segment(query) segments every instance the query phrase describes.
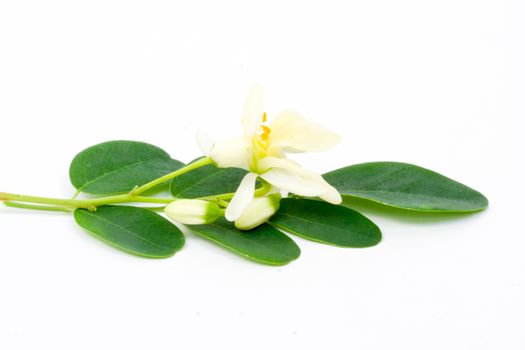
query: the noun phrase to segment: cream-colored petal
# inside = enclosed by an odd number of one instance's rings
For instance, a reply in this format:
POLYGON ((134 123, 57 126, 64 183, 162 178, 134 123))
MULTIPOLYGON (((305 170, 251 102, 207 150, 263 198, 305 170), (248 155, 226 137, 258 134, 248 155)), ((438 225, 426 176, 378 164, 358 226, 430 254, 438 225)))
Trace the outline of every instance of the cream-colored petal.
POLYGON ((208 156, 213 148, 214 144, 215 146, 215 141, 206 133, 201 129, 198 129, 195 136, 196 137, 196 141, 200 151, 205 155, 208 156))
POLYGON ((242 122, 244 129, 244 135, 247 140, 251 140, 255 134, 259 131, 260 126, 263 121, 264 110, 263 97, 262 87, 257 83, 252 89, 246 99, 244 105, 242 118, 242 122))
POLYGON ((209 157, 215 162, 217 166, 222 168, 231 167, 235 167, 249 169, 250 153, 249 147, 243 138, 239 137, 218 142, 215 144, 209 153, 209 157))
POLYGON ((241 230, 250 230, 268 221, 278 210, 281 197, 279 194, 273 194, 254 198, 250 204, 239 218, 235 222, 236 227, 241 230))
POLYGON ((273 185, 279 187, 284 190, 290 192, 300 195, 313 197, 317 196, 326 201, 335 204, 340 204, 342 200, 339 192, 324 179, 321 175, 303 168, 291 160, 272 157, 266 157, 259 162, 259 166, 267 171, 270 175, 263 174, 261 177, 273 185), (309 188, 299 188, 296 186, 303 187, 309 188), (289 178, 284 179, 284 175, 289 178), (292 185, 295 190, 292 190, 292 185))
POLYGON ((310 197, 314 197, 318 196, 326 191, 325 187, 317 181, 299 176, 291 171, 280 168, 273 168, 261 175, 263 179, 274 186, 284 190, 298 195, 310 197))
POLYGON ((271 157, 265 157, 259 161, 258 165, 260 169, 264 172, 272 168, 282 168, 298 174, 305 173, 310 173, 294 161, 285 158, 271 157))
POLYGON ((243 179, 240 184, 235 194, 227 208, 225 214, 226 219, 230 221, 234 221, 238 219, 250 204, 254 197, 256 181, 258 175, 254 173, 248 173, 243 179))
POLYGON ((326 190, 326 192, 318 196, 321 198, 321 199, 329 203, 337 205, 342 203, 342 198, 340 193, 332 186, 327 183, 326 190))
POLYGON ((281 130, 279 129, 284 129, 286 125, 288 125, 292 123, 305 120, 305 118, 303 117, 298 113, 294 111, 288 110, 284 110, 286 111, 281 111, 276 117, 272 119, 268 126, 272 129, 281 130))
POLYGON ((321 125, 316 123, 310 122, 303 118, 295 112, 286 111, 280 113, 278 117, 270 125, 271 132, 269 136, 269 142, 272 148, 281 148, 289 152, 299 152, 322 151, 332 148, 340 142, 340 136, 321 125))

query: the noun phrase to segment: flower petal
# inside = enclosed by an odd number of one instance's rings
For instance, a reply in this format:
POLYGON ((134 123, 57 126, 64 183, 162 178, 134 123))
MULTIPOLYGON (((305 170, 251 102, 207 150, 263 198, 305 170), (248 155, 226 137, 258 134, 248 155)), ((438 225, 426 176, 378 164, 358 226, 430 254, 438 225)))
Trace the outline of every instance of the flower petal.
POLYGON ((243 179, 240 184, 235 194, 227 208, 225 214, 226 219, 230 221, 234 221, 238 219, 249 205, 254 197, 256 181, 258 175, 254 173, 248 173, 243 179))
POLYGON ((249 149, 243 137, 239 137, 218 142, 215 144, 209 153, 209 157, 215 162, 217 166, 222 168, 231 167, 235 167, 247 169, 249 168, 250 154, 249 149))
POLYGON ((245 101, 242 118, 242 122, 244 129, 244 135, 247 140, 251 140, 255 134, 259 131, 260 126, 263 121, 264 110, 263 97, 262 87, 257 83, 252 89, 249 94, 245 101))
POLYGON ((305 119, 303 116, 296 112, 294 111, 286 110, 281 112, 269 123, 269 127, 273 129, 280 130, 286 128, 286 126, 292 123, 298 122, 300 121, 304 121, 305 119))
POLYGON ((284 190, 298 195, 310 197, 314 197, 323 193, 327 190, 323 185, 316 181, 298 176, 296 173, 280 168, 273 168, 261 175, 263 179, 271 184, 284 190))
POLYGON ((271 132, 269 136, 269 142, 272 148, 282 148, 286 151, 293 152, 323 151, 334 147, 339 143, 340 138, 337 134, 322 126, 316 123, 309 122, 298 114, 291 111, 282 111, 270 125, 271 132))
POLYGON ((241 230, 250 230, 264 223, 276 213, 279 207, 281 196, 278 194, 273 194, 254 198, 250 204, 239 218, 235 222, 236 227, 241 230))
POLYGON ((321 199, 329 203, 337 205, 342 203, 342 198, 340 193, 332 186, 328 184, 328 186, 326 186, 327 191, 319 196, 321 199))
POLYGON ((308 174, 312 173, 303 168, 298 164, 290 159, 274 157, 265 157, 259 161, 258 165, 260 169, 264 172, 272 168, 282 168, 298 174, 308 174))
POLYGON ((343 201, 338 191, 325 180, 321 175, 303 168, 298 165, 291 160, 273 157, 266 157, 259 162, 260 168, 267 171, 261 177, 273 185, 287 191, 300 195, 312 197, 317 196, 326 201, 333 204, 339 204, 343 201))

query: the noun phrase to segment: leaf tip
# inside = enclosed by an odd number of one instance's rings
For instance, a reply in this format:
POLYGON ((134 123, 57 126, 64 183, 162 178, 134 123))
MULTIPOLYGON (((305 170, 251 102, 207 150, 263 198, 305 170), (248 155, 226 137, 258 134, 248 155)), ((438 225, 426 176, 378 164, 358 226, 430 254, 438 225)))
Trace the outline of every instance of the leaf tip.
POLYGON ((482 196, 482 201, 481 199, 480 204, 478 208, 473 212, 481 212, 487 210, 490 204, 489 200, 486 197, 482 196))
POLYGON ((487 197, 480 193, 481 199, 481 210, 484 210, 488 208, 490 203, 487 197))
POLYGON ((490 203, 487 197, 480 192, 473 190, 475 192, 476 196, 475 201, 476 205, 469 211, 472 212, 480 212, 485 210, 489 207, 489 203, 490 203))
POLYGON ((381 231, 378 226, 376 233, 376 236, 371 240, 371 244, 370 247, 375 246, 382 242, 383 238, 382 232, 381 231))

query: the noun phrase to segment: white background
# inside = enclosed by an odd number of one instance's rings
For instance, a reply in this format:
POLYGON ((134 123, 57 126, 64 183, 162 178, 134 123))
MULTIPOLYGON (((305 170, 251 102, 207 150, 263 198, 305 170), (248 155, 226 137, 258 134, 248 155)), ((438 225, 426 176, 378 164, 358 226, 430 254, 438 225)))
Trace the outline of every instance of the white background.
POLYGON ((525 233, 523 222, 523 117, 525 42, 523 2, 498 0, 242 1, 0 1, 0 191, 62 197, 73 195, 67 172, 71 157, 87 146, 111 139, 142 140, 161 146, 183 162, 200 155, 193 136, 199 127, 218 138, 240 133, 240 108, 251 85, 258 81, 264 86, 268 116, 290 107, 342 134, 343 143, 331 153, 305 155, 297 159, 307 167, 323 172, 354 163, 379 160, 404 161, 431 168, 482 191, 492 202, 488 211, 470 216, 415 215, 391 210, 383 215, 375 206, 356 206, 381 226, 385 238, 379 246, 362 250, 337 248, 295 239, 302 249, 302 258, 285 267, 269 267, 250 262, 191 234, 184 249, 169 260, 145 260, 119 252, 83 232, 67 214, 30 212, 0 207, 0 349, 193 349, 202 348, 255 349, 525 349, 525 233))

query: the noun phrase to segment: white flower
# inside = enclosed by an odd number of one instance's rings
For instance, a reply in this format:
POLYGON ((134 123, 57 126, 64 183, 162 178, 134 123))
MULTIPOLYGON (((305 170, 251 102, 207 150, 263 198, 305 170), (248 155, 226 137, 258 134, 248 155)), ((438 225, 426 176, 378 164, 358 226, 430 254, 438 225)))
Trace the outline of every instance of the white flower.
POLYGON ((264 223, 274 215, 279 208, 281 198, 280 194, 273 194, 254 198, 242 214, 235 222, 236 227, 241 230, 250 230, 264 223))
MULTIPOLYGON (((334 204, 339 204, 342 200, 337 190, 323 179, 321 175, 303 168, 294 162, 286 158, 286 152, 295 153, 314 151, 323 151, 334 147, 339 141, 339 136, 320 125, 308 121, 296 113, 289 111, 282 111, 272 122, 267 122, 267 118, 263 108, 262 89, 257 85, 252 90, 245 103, 242 119, 244 130, 243 137, 231 139, 214 144, 208 154, 218 167, 234 167, 243 168, 250 171, 244 178, 226 210, 226 218, 230 221, 234 221, 241 217, 252 201, 254 197, 256 181, 259 177, 278 189, 298 195, 309 197, 317 197, 334 204)), ((201 144, 201 149, 207 147, 201 144)))
POLYGON ((165 207, 164 211, 169 218, 180 223, 190 225, 195 225, 212 223, 224 215, 224 210, 220 208, 217 204, 209 201, 188 199, 182 199, 180 200, 176 200, 165 207))

